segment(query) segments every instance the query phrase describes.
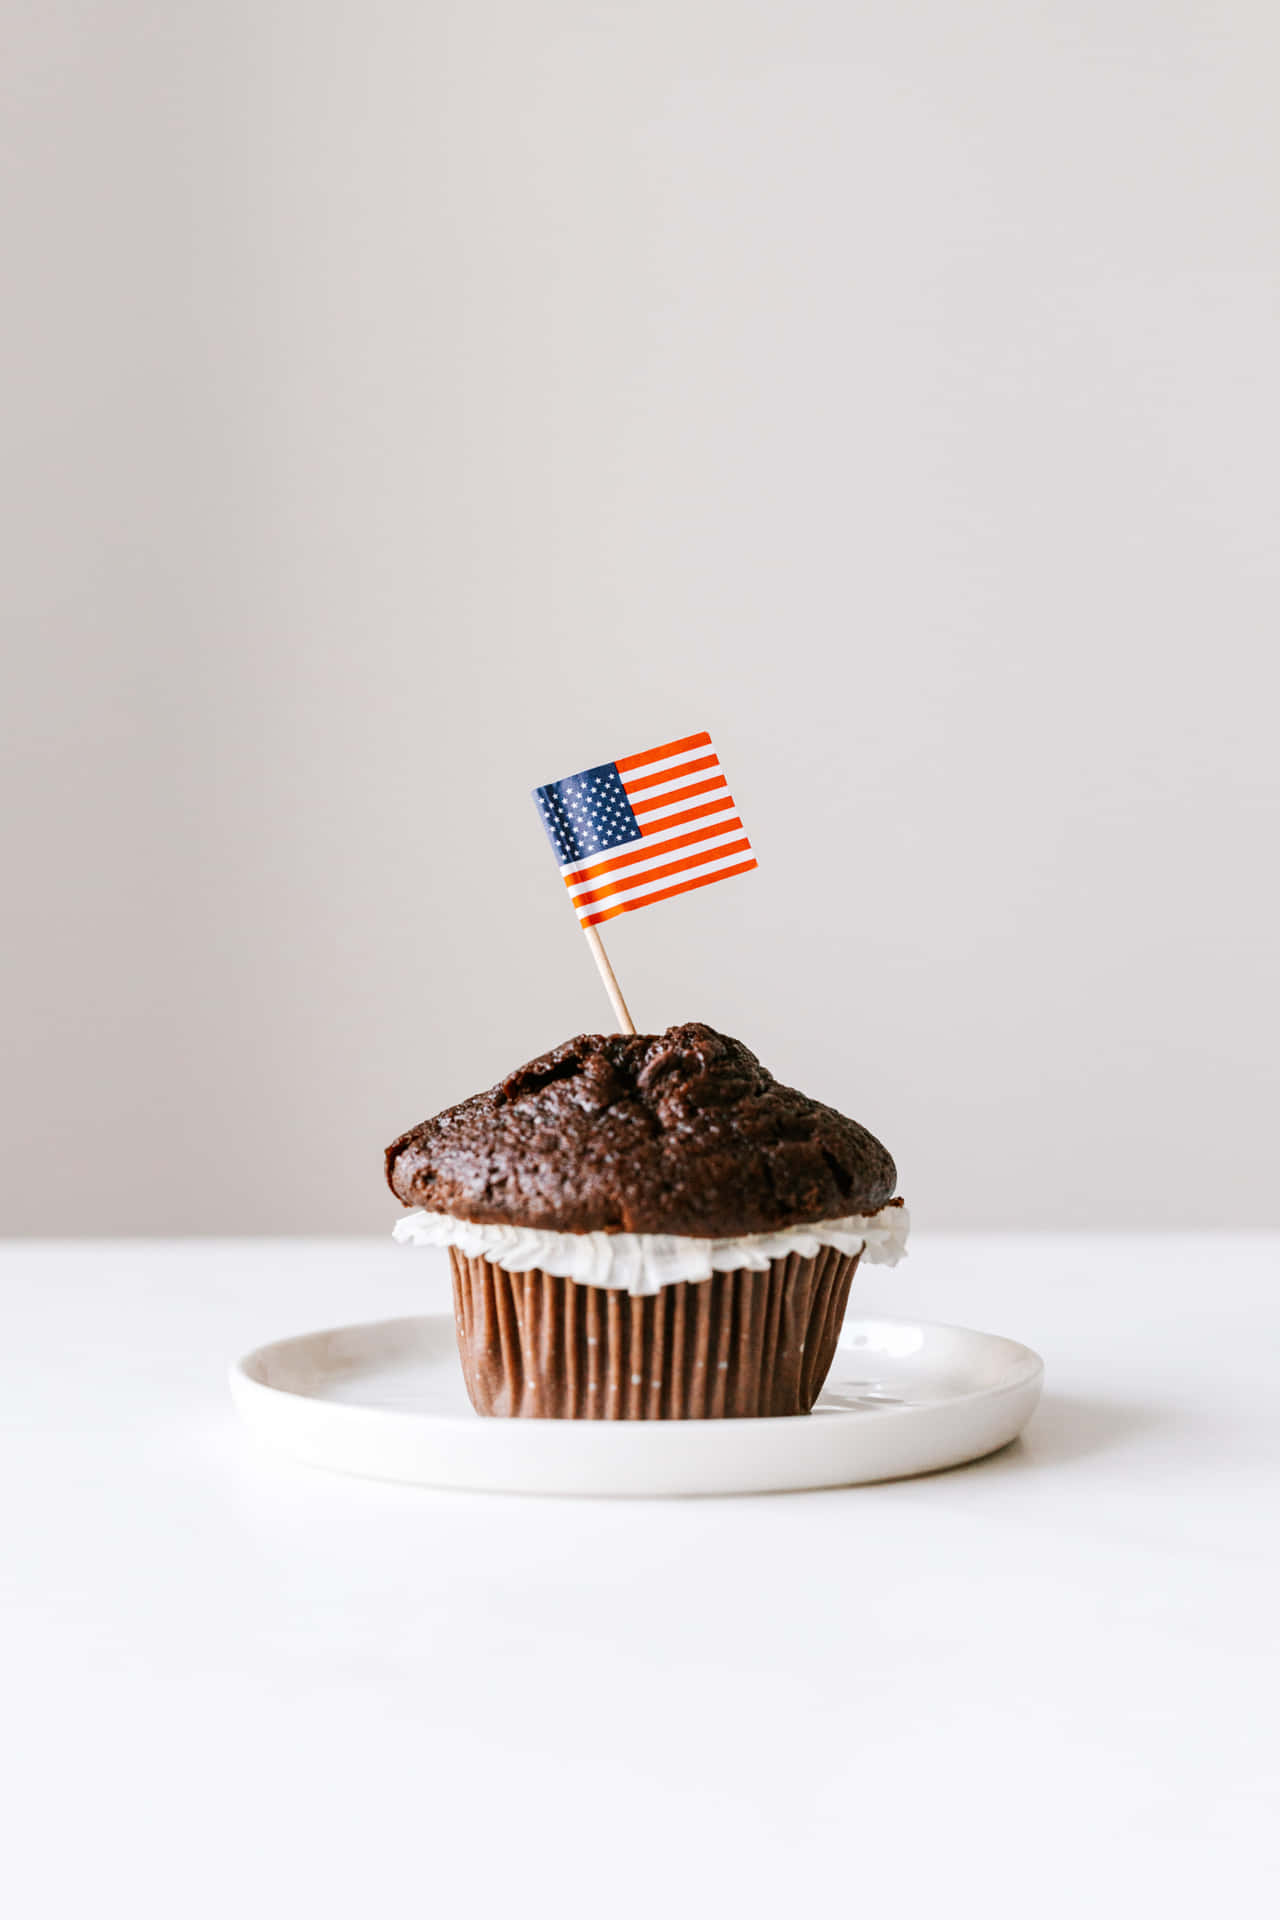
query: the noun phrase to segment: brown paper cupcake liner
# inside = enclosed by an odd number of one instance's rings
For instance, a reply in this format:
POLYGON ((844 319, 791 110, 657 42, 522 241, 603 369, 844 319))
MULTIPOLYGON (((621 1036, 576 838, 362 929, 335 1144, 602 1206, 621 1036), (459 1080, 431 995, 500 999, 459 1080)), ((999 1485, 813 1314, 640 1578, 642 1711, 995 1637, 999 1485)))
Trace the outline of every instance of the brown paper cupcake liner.
POLYGON ((450 1247, 457 1337, 468 1394, 477 1413, 485 1416, 596 1419, 687 1419, 796 1415, 810 1412, 832 1364, 858 1255, 826 1247, 810 1258, 795 1254, 774 1260, 768 1271, 742 1269, 666 1286, 644 1297, 587 1285, 539 1270, 511 1274, 484 1259, 450 1247))

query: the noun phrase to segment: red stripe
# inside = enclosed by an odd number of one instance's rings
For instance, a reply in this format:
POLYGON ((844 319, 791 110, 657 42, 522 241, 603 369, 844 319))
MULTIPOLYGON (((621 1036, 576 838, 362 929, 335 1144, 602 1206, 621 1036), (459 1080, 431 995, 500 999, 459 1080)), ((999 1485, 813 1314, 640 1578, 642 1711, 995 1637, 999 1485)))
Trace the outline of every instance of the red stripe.
POLYGON ((632 803, 632 811, 637 817, 668 805, 676 804, 727 785, 726 778, 722 774, 716 777, 686 785, 665 795, 653 797, 647 800, 632 803))
POLYGON ((617 904, 583 918, 581 925, 596 925, 617 916, 644 906, 751 870, 758 866, 758 862, 753 858, 738 865, 713 874, 701 876, 655 893, 645 895, 633 901, 617 904))
POLYGON ((651 822, 647 826, 641 823, 641 834, 656 834, 710 815, 722 812, 727 808, 732 808, 734 804, 731 797, 726 794, 724 798, 651 822))
POLYGON ((750 842, 745 837, 730 844, 696 853, 651 869, 640 875, 624 875, 612 883, 575 895, 574 907, 580 911, 582 907, 637 886, 645 886, 649 883, 737 853, 750 852, 750 842))
POLYGON ((623 783, 628 795, 665 783, 671 782, 681 777, 719 766, 718 756, 713 752, 708 755, 682 764, 670 770, 646 775, 623 783))
POLYGON ((647 752, 630 756, 617 760, 614 764, 620 774, 673 756, 681 752, 711 745, 709 733, 701 732, 672 742, 647 752))
POLYGON ((667 842, 659 844, 648 843, 637 850, 621 853, 589 867, 580 867, 564 875, 565 884, 571 890, 585 881, 603 877, 622 867, 659 857, 669 848, 673 852, 681 848, 742 827, 741 819, 736 817, 681 835, 677 835, 667 842))

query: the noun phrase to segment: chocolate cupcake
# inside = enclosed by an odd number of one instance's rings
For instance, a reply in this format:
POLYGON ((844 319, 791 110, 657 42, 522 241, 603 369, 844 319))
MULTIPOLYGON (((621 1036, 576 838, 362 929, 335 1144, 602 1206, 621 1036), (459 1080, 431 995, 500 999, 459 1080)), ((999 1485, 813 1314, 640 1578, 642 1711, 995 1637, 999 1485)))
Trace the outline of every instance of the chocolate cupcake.
POLYGON ((657 1035, 582 1035, 518 1069, 495 1087, 415 1127, 386 1149, 387 1183, 411 1212, 395 1228, 397 1239, 449 1247, 459 1348, 471 1403, 483 1415, 613 1419, 737 1417, 810 1412, 833 1359, 853 1275, 861 1256, 894 1264, 905 1244, 907 1219, 887 1149, 859 1124, 775 1080, 744 1045, 696 1022, 657 1035))

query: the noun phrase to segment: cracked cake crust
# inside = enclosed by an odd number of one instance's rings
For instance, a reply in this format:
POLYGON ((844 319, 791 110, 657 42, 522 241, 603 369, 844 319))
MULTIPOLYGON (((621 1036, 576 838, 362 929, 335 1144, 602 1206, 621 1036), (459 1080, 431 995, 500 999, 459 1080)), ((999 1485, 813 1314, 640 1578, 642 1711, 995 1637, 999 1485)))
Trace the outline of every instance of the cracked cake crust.
POLYGON ((660 1233, 721 1238, 877 1211, 893 1196, 897 1173, 887 1149, 859 1123, 775 1080, 742 1043, 693 1021, 656 1035, 582 1034, 519 1068, 496 1085, 406 1132, 386 1150, 387 1184, 404 1204, 470 1221, 578 1232, 660 1233))

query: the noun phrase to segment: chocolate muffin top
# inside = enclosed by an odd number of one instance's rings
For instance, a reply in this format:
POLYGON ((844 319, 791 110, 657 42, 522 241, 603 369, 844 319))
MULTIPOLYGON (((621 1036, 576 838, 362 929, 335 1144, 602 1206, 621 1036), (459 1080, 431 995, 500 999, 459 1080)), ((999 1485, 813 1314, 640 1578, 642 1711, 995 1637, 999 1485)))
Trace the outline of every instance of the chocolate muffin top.
POLYGON ((744 1045, 700 1023, 685 1023, 658 1035, 580 1035, 512 1072, 504 1081, 406 1132, 386 1150, 387 1183, 403 1204, 465 1220, 575 1232, 659 1233, 724 1238, 878 1210, 893 1195, 897 1173, 887 1149, 859 1124, 775 1080, 744 1045))

